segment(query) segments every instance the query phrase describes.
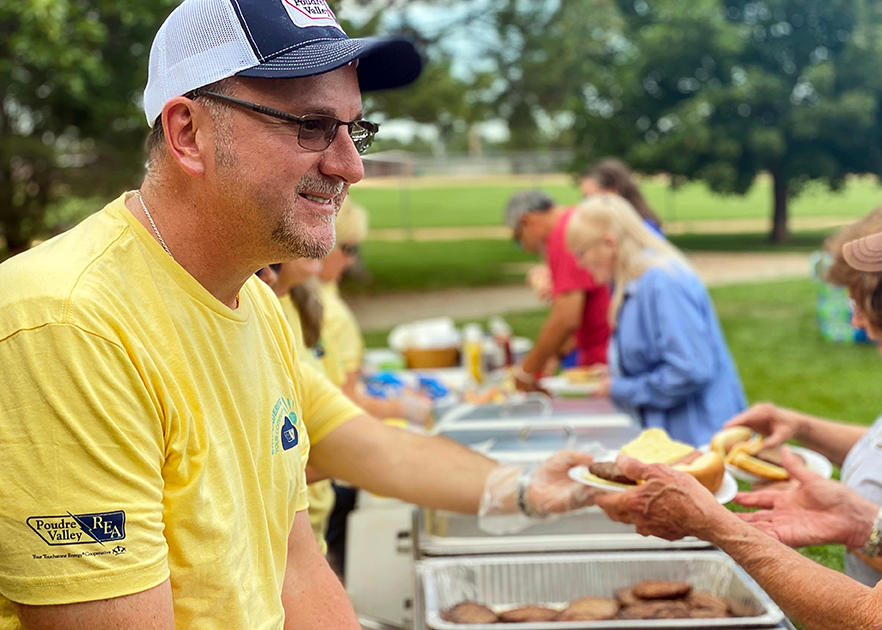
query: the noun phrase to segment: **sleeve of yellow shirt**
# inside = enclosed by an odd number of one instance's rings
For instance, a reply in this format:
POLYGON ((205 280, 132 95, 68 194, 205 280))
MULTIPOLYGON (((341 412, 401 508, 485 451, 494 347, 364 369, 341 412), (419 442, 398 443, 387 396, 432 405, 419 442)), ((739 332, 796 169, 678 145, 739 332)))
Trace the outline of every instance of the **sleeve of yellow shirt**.
POLYGON ((3 476, 0 493, 3 516, 0 520, 0 594, 13 601, 32 605, 55 604, 125 595, 154 587, 169 576, 168 550, 163 533, 163 499, 164 429, 158 407, 123 347, 69 324, 51 324, 32 330, 23 330, 0 342, 0 364, 19 367, 5 372, 0 394, 0 409, 4 410, 0 431, 5 469, 16 473, 3 476))
POLYGON ((333 346, 332 350, 343 367, 346 373, 356 372, 360 370, 364 352, 364 343, 361 333, 354 315, 340 296, 337 286, 333 283, 324 283, 322 287, 322 298, 325 309, 324 329, 326 333, 322 336, 333 346))
POLYGON ((301 375, 303 402, 303 419, 308 433, 310 444, 314 446, 335 429, 357 416, 365 413, 362 409, 349 400, 338 387, 334 386, 327 378, 306 362, 299 365, 301 375))

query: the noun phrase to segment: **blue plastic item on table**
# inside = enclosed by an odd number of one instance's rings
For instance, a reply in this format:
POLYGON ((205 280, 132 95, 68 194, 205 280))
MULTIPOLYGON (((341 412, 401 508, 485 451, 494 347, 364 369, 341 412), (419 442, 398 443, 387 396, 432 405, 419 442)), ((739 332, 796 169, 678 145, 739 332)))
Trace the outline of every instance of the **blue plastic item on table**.
POLYGON ((400 396, 407 385, 400 376, 390 372, 378 372, 365 380, 365 387, 368 394, 374 397, 385 398, 400 396))
POLYGON ((418 378, 419 390, 427 395, 433 400, 437 400, 449 395, 450 389, 439 379, 432 376, 420 375, 418 378))

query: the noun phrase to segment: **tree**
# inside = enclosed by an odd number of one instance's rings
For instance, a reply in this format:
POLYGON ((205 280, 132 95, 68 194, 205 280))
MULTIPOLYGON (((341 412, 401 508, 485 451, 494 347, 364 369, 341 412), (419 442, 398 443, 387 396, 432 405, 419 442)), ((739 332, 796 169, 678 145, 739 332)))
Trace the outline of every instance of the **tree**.
POLYGON ((62 196, 81 193, 100 194, 133 183, 143 160, 143 140, 147 135, 139 99, 146 81, 147 56, 151 40, 162 20, 176 3, 172 0, 133 0, 122 3, 109 0, 22 0, 0 3, 0 232, 5 238, 10 255, 27 247, 30 239, 42 232, 45 208, 62 196))
POLYGON ((671 0, 619 0, 622 45, 606 50, 597 60, 608 70, 586 84, 577 120, 577 167, 601 155, 617 155, 643 171, 661 170, 683 178, 705 180, 715 192, 745 193, 761 171, 770 173, 773 181, 773 243, 788 239, 788 203, 809 180, 819 180, 838 190, 849 173, 882 174, 882 107, 882 79, 876 69, 882 54, 882 5, 864 0, 694 0, 688 4, 671 0))

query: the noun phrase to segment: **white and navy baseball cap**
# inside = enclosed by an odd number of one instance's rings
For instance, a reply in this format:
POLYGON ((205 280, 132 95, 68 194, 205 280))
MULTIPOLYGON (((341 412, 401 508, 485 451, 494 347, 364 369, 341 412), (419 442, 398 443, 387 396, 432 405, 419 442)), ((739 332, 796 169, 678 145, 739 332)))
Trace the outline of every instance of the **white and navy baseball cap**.
POLYGON ((325 0, 185 0, 170 15, 159 29, 150 51, 148 80, 144 95, 144 108, 148 123, 151 127, 167 101, 201 87, 232 76, 267 78, 297 78, 329 72, 358 59, 357 70, 361 91, 395 88, 409 84, 419 76, 422 66, 420 54, 411 40, 399 37, 350 39, 343 30, 325 0))

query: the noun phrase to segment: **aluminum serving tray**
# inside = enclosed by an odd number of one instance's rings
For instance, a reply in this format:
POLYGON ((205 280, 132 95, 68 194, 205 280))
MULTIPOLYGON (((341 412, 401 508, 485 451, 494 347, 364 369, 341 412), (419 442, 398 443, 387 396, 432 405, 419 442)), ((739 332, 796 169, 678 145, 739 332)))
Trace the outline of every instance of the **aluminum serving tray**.
POLYGON ((550 521, 540 521, 516 534, 497 536, 486 533, 478 527, 478 516, 426 509, 415 509, 414 514, 413 539, 417 557, 498 554, 636 550, 709 549, 711 544, 689 536, 677 541, 668 541, 655 537, 646 537, 636 533, 635 526, 611 521, 599 508, 593 507, 550 521))
POLYGON ((722 619, 620 620, 581 622, 543 622, 512 625, 520 630, 692 628, 751 628, 775 626, 784 620, 783 612, 756 583, 728 556, 720 550, 705 551, 586 553, 582 554, 501 556, 432 559, 417 564, 418 581, 422 591, 418 603, 419 613, 430 630, 491 630, 500 626, 493 624, 457 624, 445 621, 440 616, 441 611, 467 600, 477 602, 499 611, 523 605, 532 604, 563 608, 569 601, 585 596, 613 597, 616 590, 649 579, 688 581, 697 589, 732 600, 744 611, 745 616, 722 619))

